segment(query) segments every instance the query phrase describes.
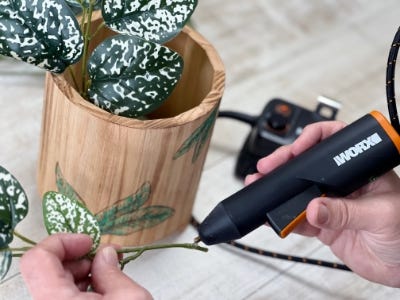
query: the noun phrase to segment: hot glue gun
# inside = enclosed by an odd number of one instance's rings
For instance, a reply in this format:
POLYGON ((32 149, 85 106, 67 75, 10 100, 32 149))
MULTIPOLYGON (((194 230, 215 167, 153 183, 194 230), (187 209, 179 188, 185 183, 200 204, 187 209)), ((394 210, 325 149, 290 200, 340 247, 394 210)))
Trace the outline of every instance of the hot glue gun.
POLYGON ((372 111, 293 159, 219 203, 199 226, 199 237, 204 243, 209 245, 226 242, 240 238, 267 222, 276 232, 280 237, 286 237, 305 216, 305 211, 308 204, 313 198, 324 196, 346 196, 400 164, 400 136, 397 131, 382 114, 376 111, 372 111))

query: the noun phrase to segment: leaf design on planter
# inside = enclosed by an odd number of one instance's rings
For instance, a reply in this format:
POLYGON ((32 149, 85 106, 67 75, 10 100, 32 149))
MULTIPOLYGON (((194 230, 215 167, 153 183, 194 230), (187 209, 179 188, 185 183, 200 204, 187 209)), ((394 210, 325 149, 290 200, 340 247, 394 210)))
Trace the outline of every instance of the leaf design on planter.
POLYGON ((84 201, 69 183, 64 177, 58 162, 56 164, 56 171, 55 169, 56 177, 56 182, 57 188, 59 192, 67 197, 72 200, 80 202, 86 206, 86 204, 84 201))
POLYGON ((140 187, 136 193, 125 198, 119 201, 111 207, 104 210, 100 212, 95 215, 98 221, 101 228, 103 228, 114 221, 117 218, 123 215, 134 211, 141 207, 148 199, 151 192, 151 185, 147 182, 140 187))
POLYGON ((12 260, 12 252, 8 249, 1 249, 0 252, 0 282, 5 277, 8 272, 8 271, 10 268, 12 260))
POLYGON ((62 233, 83 233, 89 235, 93 239, 92 252, 99 246, 101 236, 99 224, 93 215, 84 205, 77 201, 71 199, 60 193, 49 191, 43 197, 43 214, 45 226, 49 234, 62 233))
POLYGON ((20 183, 4 168, 0 166, 0 248, 5 248, 13 240, 13 231, 17 224, 25 218, 28 212, 28 202, 27 197, 20 183))
MULTIPOLYGON (((151 191, 151 186, 149 182, 145 182, 135 193, 125 198, 118 201, 110 207, 105 209, 94 216, 96 218, 101 234, 125 235, 158 225, 170 217, 174 214, 174 209, 164 206, 159 205, 155 206, 142 207, 149 198, 151 191)), ((56 165, 56 174, 57 186, 60 193, 66 196, 71 195, 71 199, 78 203, 84 203, 72 186, 67 181, 63 176, 61 169, 58 163, 56 165)))
POLYGON ((45 69, 52 72, 59 73, 63 72, 66 67, 78 61, 81 56, 83 48, 83 41, 78 22, 70 8, 64 1, 50 0, 0 0, 0 55, 9 56, 29 63, 45 69))
POLYGON ((134 211, 130 214, 124 215, 107 224, 106 226, 102 227, 102 234, 126 235, 149 228, 157 225, 164 221, 173 215, 174 210, 169 207, 163 206, 150 206, 141 208, 136 211, 134 211))
POLYGON ((89 60, 88 71, 91 83, 88 93, 91 100, 94 104, 114 114, 129 117, 137 117, 148 113, 160 106, 172 91, 179 80, 183 69, 183 60, 179 55, 166 47, 153 43, 147 42, 140 38, 117 35, 103 41, 93 52, 89 60))
POLYGON ((150 41, 161 43, 171 39, 179 33, 191 16, 197 5, 197 0, 177 0, 173 1, 167 0, 152 0, 148 1, 138 0, 103 0, 102 14, 105 22, 113 30, 122 34, 135 35, 150 41))
POLYGON ((194 152, 192 158, 192 163, 196 162, 196 161, 200 154, 203 147, 206 143, 211 133, 212 128, 214 123, 217 116, 218 109, 216 108, 210 115, 184 142, 174 155, 173 160, 177 159, 188 152, 192 148, 194 148, 194 152))
POLYGON ((149 197, 151 192, 151 188, 150 183, 146 182, 139 188, 137 192, 117 202, 111 207, 95 215, 101 227, 102 234, 125 235, 158 225, 173 215, 174 211, 172 208, 158 205, 154 206, 142 207, 149 197))

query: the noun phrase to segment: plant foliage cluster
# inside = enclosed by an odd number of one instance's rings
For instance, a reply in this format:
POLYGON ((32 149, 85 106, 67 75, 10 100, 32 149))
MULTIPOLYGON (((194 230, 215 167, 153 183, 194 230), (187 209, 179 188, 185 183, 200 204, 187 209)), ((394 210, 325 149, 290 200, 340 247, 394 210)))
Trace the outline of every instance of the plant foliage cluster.
POLYGON ((127 117, 138 117, 143 116, 159 107, 170 94, 179 80, 183 69, 183 61, 179 54, 162 45, 177 35, 188 21, 197 5, 197 0, 0 0, 0 55, 9 56, 40 67, 53 73, 62 73, 68 68, 77 89, 82 96, 96 105, 111 113, 127 117), (105 25, 117 34, 104 40, 89 54, 90 44, 94 37, 105 25), (95 10, 101 10, 102 20, 97 28, 92 28, 92 17, 95 10), (82 67, 78 75, 71 65, 81 62, 82 67))

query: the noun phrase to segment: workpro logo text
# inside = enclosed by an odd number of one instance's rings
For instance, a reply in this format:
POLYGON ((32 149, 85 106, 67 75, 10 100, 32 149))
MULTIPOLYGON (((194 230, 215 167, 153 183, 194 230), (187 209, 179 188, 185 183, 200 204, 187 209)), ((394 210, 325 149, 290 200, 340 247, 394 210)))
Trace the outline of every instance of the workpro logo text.
POLYGON ((353 158, 368 150, 372 147, 381 142, 382 140, 378 133, 375 133, 370 136, 341 153, 337 155, 333 158, 335 162, 338 166, 340 166, 344 164, 353 158))

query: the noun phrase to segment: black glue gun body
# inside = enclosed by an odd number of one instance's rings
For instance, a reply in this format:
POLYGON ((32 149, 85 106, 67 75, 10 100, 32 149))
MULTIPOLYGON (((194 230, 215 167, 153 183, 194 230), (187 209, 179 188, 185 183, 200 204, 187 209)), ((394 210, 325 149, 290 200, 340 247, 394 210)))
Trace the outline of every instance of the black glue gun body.
POLYGON ((311 148, 265 176, 219 203, 199 226, 199 234, 202 241, 209 245, 226 242, 240 238, 267 222, 268 222, 281 238, 287 236, 299 222, 304 219, 307 205, 313 198, 321 196, 345 196, 351 193, 400 164, 400 137, 390 124, 379 112, 373 111, 311 148))

